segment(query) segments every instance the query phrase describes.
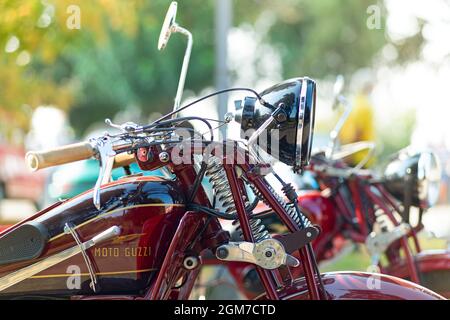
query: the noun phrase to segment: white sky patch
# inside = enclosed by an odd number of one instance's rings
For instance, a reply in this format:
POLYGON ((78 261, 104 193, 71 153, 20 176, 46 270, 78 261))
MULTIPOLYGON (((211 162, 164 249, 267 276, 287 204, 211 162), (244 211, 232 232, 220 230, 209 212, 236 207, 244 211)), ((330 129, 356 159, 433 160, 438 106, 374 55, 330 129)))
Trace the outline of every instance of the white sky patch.
POLYGON ((15 36, 11 36, 6 43, 5 48, 5 52, 8 53, 12 53, 16 51, 20 46, 20 39, 15 36))
POLYGON ((73 133, 68 124, 65 112, 52 106, 39 106, 33 113, 31 121, 31 129, 27 137, 26 145, 27 149, 42 150, 70 143, 73 136, 73 133))
MULTIPOLYGON (((228 37, 228 44, 229 68, 235 79, 230 84, 231 87, 249 87, 259 92, 273 85, 282 81, 282 63, 280 55, 277 50, 263 41, 264 31, 260 30, 268 30, 260 24, 261 28, 245 25, 231 30, 228 37)), ((248 92, 233 92, 229 94, 228 111, 234 112, 235 108, 234 100, 243 100, 247 96, 253 95, 248 92)), ((239 138, 240 125, 232 121, 228 126, 228 138, 239 138)), ((269 18, 264 21, 271 21, 269 18)))
MULTIPOLYGON (((416 127, 412 137, 412 144, 421 147, 440 147, 444 145, 450 150, 450 130, 448 130, 448 119, 450 119, 450 91, 448 87, 450 80, 450 7, 447 1, 438 0, 432 1, 408 0, 387 0, 386 5, 388 11, 387 32, 391 40, 398 41, 417 33, 418 29, 417 18, 423 19, 425 23, 423 33, 425 41, 420 60, 403 67, 390 68, 382 66, 378 68, 377 84, 372 96, 377 118, 379 123, 387 123, 393 115, 410 110, 416 110, 416 127)), ((396 54, 391 48, 384 48, 383 53, 385 58, 396 54)))
POLYGON ((385 2, 389 14, 387 19, 386 24, 390 38, 394 41, 399 41, 405 38, 413 36, 419 31, 419 25, 416 17, 414 13, 414 8, 417 4, 415 0, 405 1, 400 0, 394 1, 390 0, 385 2))

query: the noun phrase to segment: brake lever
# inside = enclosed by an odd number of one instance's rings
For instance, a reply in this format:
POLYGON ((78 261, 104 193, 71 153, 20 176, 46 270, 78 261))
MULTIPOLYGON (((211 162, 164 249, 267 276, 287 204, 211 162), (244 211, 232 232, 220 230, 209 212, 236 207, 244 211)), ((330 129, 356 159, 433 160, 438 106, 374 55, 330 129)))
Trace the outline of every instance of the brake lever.
POLYGON ((127 122, 123 124, 119 125, 118 124, 114 124, 109 118, 105 119, 105 123, 110 126, 119 130, 124 133, 131 133, 136 132, 142 127, 137 124, 133 122, 127 122))
POLYGON ((102 185, 109 182, 110 180, 114 162, 114 157, 116 153, 113 149, 113 144, 111 140, 108 136, 105 136, 100 139, 95 140, 95 147, 98 152, 97 156, 100 162, 100 171, 93 192, 93 201, 96 208, 100 210, 101 206, 100 191, 102 185))

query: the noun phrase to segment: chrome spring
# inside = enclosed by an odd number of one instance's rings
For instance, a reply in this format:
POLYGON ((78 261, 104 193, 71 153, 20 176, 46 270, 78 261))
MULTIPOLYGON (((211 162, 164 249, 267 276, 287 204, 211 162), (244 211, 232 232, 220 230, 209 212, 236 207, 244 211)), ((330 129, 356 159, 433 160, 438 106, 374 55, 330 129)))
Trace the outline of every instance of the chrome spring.
POLYGON ((214 191, 218 200, 221 204, 224 209, 225 213, 232 215, 232 214, 236 214, 236 209, 233 198, 231 190, 228 185, 228 180, 224 169, 219 158, 213 156, 208 159, 207 168, 204 174, 208 177, 214 191))
MULTIPOLYGON (((255 242, 259 242, 263 240, 271 238, 271 236, 267 230, 265 225, 263 224, 261 219, 256 218, 251 215, 249 215, 249 222, 251 231, 255 242)), ((239 234, 239 239, 243 239, 242 229, 241 229, 240 225, 239 220, 234 220, 232 224, 236 226, 236 232, 240 233, 239 234)))
MULTIPOLYGON (((232 194, 226 174, 222 164, 219 158, 213 156, 208 159, 205 175, 208 177, 214 191, 218 200, 227 214, 233 215, 237 213, 232 194)), ((270 235, 266 228, 262 223, 261 219, 252 218, 252 212, 247 214, 251 231, 255 242, 258 242, 270 238, 270 235)), ((235 227, 240 239, 242 239, 242 232, 238 218, 232 222, 235 227)), ((248 199, 246 199, 245 205, 249 206, 248 199)))
MULTIPOLYGON (((266 186, 271 192, 274 196, 276 200, 284 209, 287 213, 294 221, 300 228, 307 227, 312 225, 310 221, 306 216, 302 214, 298 214, 293 203, 288 203, 274 190, 272 186, 271 186, 265 181, 266 186)), ((250 186, 254 194, 261 199, 264 203, 270 207, 270 205, 265 199, 260 192, 254 185, 250 184, 250 186)))

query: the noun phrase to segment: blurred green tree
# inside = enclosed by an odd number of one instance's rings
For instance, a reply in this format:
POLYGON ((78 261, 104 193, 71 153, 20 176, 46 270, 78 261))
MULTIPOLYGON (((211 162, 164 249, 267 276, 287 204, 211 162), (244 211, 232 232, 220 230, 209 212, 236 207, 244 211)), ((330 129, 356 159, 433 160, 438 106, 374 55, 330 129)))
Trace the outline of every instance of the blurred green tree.
MULTIPOLYGON (((186 41, 171 41, 163 54, 157 51, 156 45, 161 25, 169 2, 164 0, 154 1, 99 1, 93 2, 65 0, 32 1, 26 2, 11 0, 5 0, 0 6, 0 22, 4 22, 0 31, 0 48, 5 47, 12 36, 20 40, 20 47, 13 52, 6 53, 2 64, 7 70, 17 69, 14 73, 16 80, 10 82, 10 86, 16 88, 14 96, 22 98, 14 100, 0 99, 0 106, 5 109, 16 110, 26 101, 33 106, 40 104, 54 104, 63 108, 70 107, 70 115, 71 121, 78 133, 82 133, 91 123, 112 116, 118 111, 132 105, 140 107, 144 112, 165 111, 171 107, 176 90, 180 68, 186 41), (66 22, 70 15, 66 9, 72 5, 78 5, 81 13, 81 28, 72 30, 66 27, 66 22), (30 52, 32 60, 30 64, 19 69, 14 62, 22 51, 30 52), (49 86, 48 95, 43 96, 39 86, 20 89, 26 81, 49 86), (50 20, 38 27, 43 15, 50 20), (29 97, 32 92, 36 93, 36 100, 29 97), (72 89, 59 92, 60 87, 72 89)), ((192 64, 196 67, 189 70, 187 82, 190 90, 199 90, 212 82, 214 66, 212 1, 192 0, 179 17, 180 22, 197 31, 192 57, 192 64)))
POLYGON ((411 141, 411 136, 414 130, 416 119, 416 113, 412 110, 407 110, 397 114, 392 117, 377 130, 377 147, 380 153, 377 157, 381 162, 397 151, 410 145, 411 141))
POLYGON ((236 1, 235 6, 240 8, 236 10, 239 20, 244 20, 249 12, 253 12, 252 18, 267 29, 267 40, 279 50, 283 62, 284 77, 292 77, 300 75, 308 75, 315 78, 322 78, 330 75, 343 74, 350 74, 359 68, 370 66, 373 58, 386 43, 384 23, 385 18, 383 2, 376 3, 372 0, 348 0, 344 2, 329 0, 314 1, 296 0, 277 1, 273 0, 254 0, 245 2, 248 10, 242 10, 240 2, 236 1), (366 25, 371 13, 367 8, 375 4, 380 8, 380 29, 371 29, 366 25))
MULTIPOLYGON (((172 106, 186 41, 176 34, 177 41, 172 40, 163 53, 157 51, 156 45, 161 25, 170 1, 166 0, 89 1, 73 0, 0 0, 0 49, 4 48, 0 57, 0 108, 14 118, 21 118, 21 126, 26 127, 27 114, 23 105, 29 105, 32 109, 40 104, 51 104, 70 110, 70 119, 79 135, 93 122, 109 117, 131 105, 136 106, 145 114, 168 111, 172 106), (80 8, 81 29, 70 29, 66 24, 72 13, 68 8, 75 5, 80 8)), ((261 24, 267 27, 265 40, 280 51, 283 64, 283 77, 303 75, 320 78, 339 73, 348 74, 361 67, 370 65, 379 50, 386 42, 384 28, 372 30, 367 27, 367 7, 374 3, 370 0, 349 0, 344 3, 331 0, 312 1, 300 0, 256 0, 240 1, 234 0, 234 26, 244 23, 253 24, 257 29, 261 24)), ((188 2, 180 2, 177 20, 195 34, 191 63, 185 88, 196 91, 213 84, 214 60, 214 0, 192 0, 188 2)), ((421 44, 416 38, 415 47, 421 44)))

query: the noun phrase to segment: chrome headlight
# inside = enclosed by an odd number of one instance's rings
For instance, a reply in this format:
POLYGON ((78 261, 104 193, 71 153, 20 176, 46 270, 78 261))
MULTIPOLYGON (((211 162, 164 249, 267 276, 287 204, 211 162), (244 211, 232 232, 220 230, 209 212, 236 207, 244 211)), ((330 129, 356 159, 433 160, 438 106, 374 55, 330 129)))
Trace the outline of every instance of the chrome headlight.
POLYGON ((440 162, 436 154, 432 152, 420 152, 414 153, 408 150, 404 150, 398 153, 397 157, 388 164, 385 170, 385 186, 396 198, 403 202, 407 199, 405 199, 409 191, 410 197, 411 205, 424 209, 429 208, 436 204, 439 194, 441 175, 441 171, 440 162))
POLYGON ((241 138, 249 138, 254 130, 263 127, 265 122, 271 117, 276 109, 281 111, 271 125, 267 127, 265 138, 258 139, 257 145, 263 150, 273 157, 290 166, 294 166, 294 171, 298 171, 308 164, 310 159, 313 136, 315 113, 316 87, 315 81, 305 77, 288 80, 263 91, 260 95, 270 106, 257 105, 257 100, 254 98, 246 98, 243 104, 237 106, 238 112, 234 118, 241 124, 241 138))
POLYGON ((440 184, 441 180, 441 169, 439 159, 435 153, 429 152, 425 152, 420 155, 418 163, 418 173, 417 171, 419 199, 423 202, 423 206, 428 207, 434 206, 437 202, 439 197, 440 184))

